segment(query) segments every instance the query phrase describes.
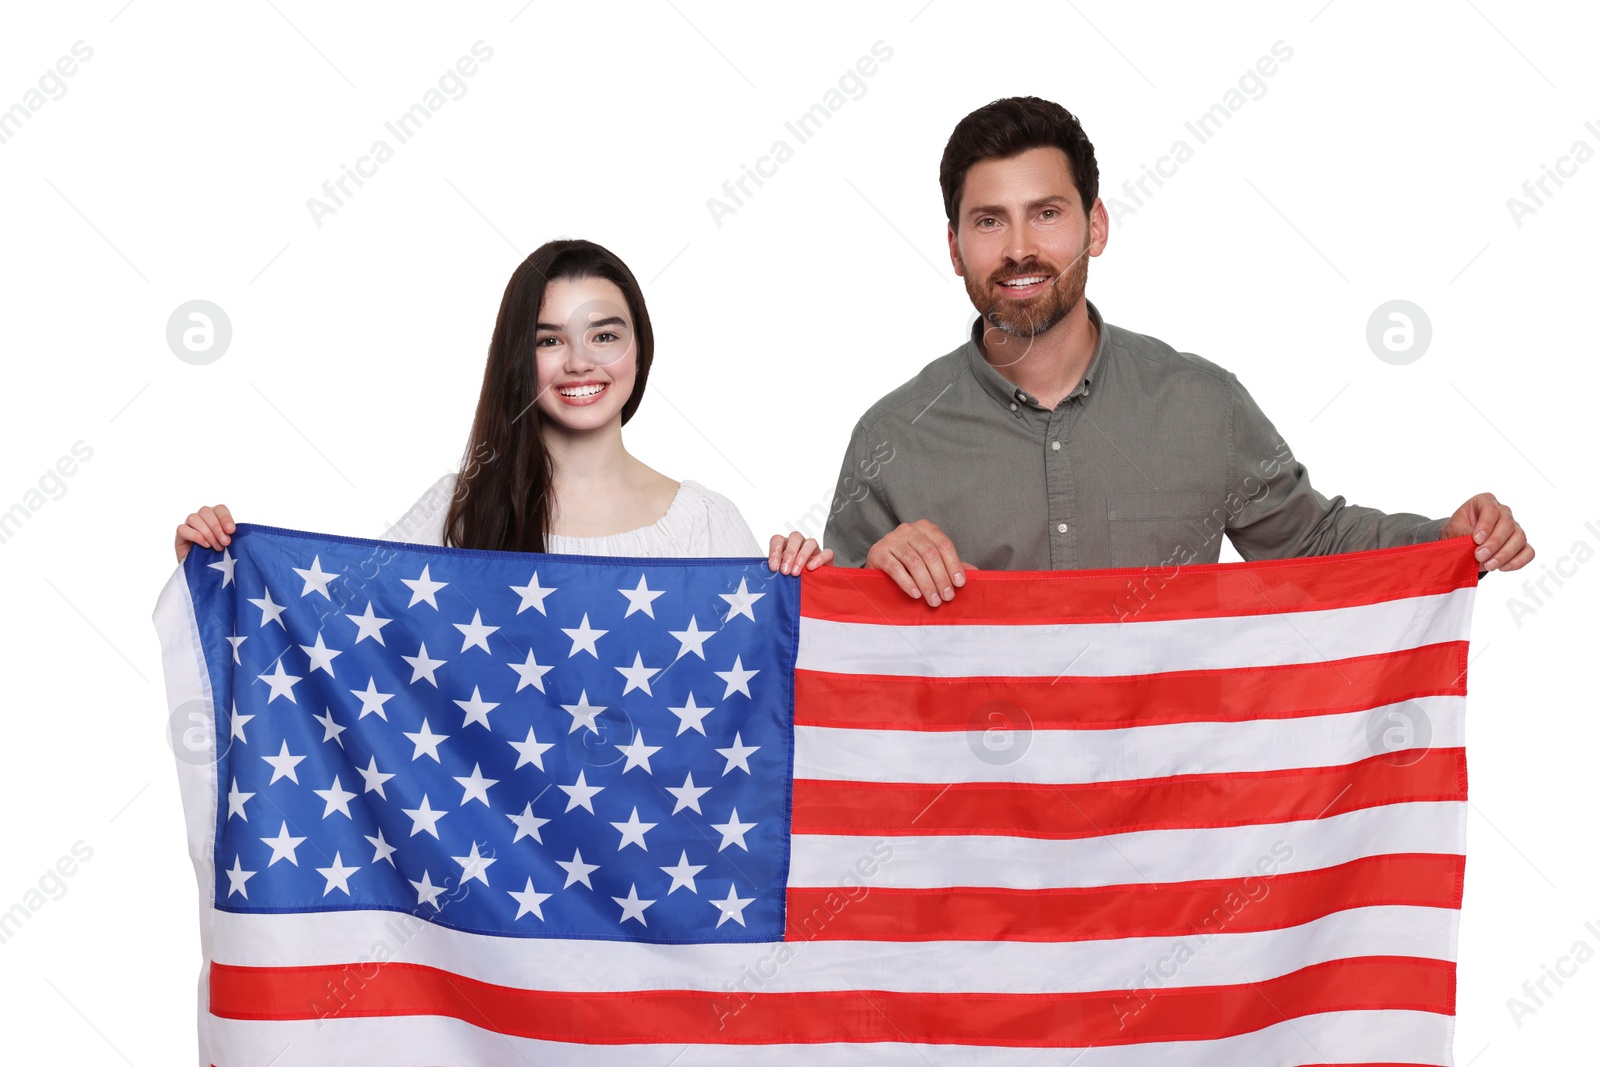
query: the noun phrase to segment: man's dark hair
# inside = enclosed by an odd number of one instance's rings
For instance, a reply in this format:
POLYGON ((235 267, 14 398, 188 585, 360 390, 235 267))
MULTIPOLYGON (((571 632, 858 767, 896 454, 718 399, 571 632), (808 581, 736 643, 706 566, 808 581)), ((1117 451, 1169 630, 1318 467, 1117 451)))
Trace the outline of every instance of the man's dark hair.
POLYGON ((1057 147, 1065 154, 1086 214, 1098 196, 1098 170, 1093 147, 1075 116, 1060 105, 1034 96, 998 99, 968 114, 957 124, 945 148, 938 172, 949 224, 954 227, 966 174, 972 165, 983 160, 1009 158, 1030 149, 1040 147, 1057 147))

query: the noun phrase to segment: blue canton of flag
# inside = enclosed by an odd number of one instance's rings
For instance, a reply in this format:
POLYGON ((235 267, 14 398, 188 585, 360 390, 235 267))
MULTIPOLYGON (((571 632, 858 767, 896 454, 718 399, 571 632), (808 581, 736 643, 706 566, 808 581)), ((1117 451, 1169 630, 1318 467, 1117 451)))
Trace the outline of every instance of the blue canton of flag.
POLYGON ((240 913, 322 912, 376 908, 410 913, 446 927, 483 934, 682 943, 783 939, 791 805, 793 674, 798 630, 799 580, 770 572, 762 560, 652 560, 485 552, 409 545, 239 524, 228 550, 192 549, 185 566, 214 698, 218 744, 215 906, 240 913))

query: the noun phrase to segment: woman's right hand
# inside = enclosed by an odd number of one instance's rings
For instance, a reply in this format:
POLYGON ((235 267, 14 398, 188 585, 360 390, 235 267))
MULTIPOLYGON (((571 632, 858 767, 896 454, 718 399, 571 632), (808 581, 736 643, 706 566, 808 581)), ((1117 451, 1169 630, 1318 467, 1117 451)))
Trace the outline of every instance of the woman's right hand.
POLYGON ((230 542, 235 523, 227 507, 220 504, 214 507, 204 506, 200 508, 177 527, 175 542, 177 561, 181 564, 189 553, 191 544, 198 544, 219 551, 230 542))

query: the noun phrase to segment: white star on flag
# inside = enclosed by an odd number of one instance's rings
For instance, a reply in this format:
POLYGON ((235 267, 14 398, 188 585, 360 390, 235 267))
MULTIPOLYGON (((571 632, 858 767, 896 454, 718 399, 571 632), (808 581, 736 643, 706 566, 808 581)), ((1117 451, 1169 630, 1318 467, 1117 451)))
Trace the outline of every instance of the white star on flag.
POLYGON ((530 764, 535 765, 541 772, 545 769, 542 758, 544 752, 554 747, 552 743, 543 743, 538 740, 533 728, 529 727, 526 740, 520 742, 516 741, 507 742, 520 754, 514 770, 530 764))
POLYGON ((377 768, 375 755, 369 757, 368 767, 364 769, 357 768, 364 780, 364 792, 377 792, 380 798, 387 799, 384 788, 384 783, 397 776, 392 773, 383 773, 377 768))
POLYGON ((487 796, 487 790, 494 785, 498 784, 499 780, 486 778, 481 773, 480 765, 475 762, 471 776, 454 776, 454 780, 464 788, 464 795, 459 805, 463 806, 472 800, 477 800, 487 807, 492 807, 487 796))
POLYGON ((488 720, 488 713, 501 705, 497 702, 489 702, 482 699, 479 687, 475 685, 470 699, 453 701, 465 712, 463 728, 474 723, 478 723, 486 729, 492 729, 488 720))
POLYGON ((595 644, 598 639, 607 634, 608 630, 595 629, 590 626, 588 614, 584 613, 579 628, 573 629, 563 628, 562 632, 572 640, 572 647, 569 653, 569 659, 580 651, 585 651, 599 659, 595 644))
POLYGON ((730 773, 736 766, 747 774, 751 773, 748 761, 748 757, 758 751, 761 746, 747 746, 743 744, 741 734, 736 731, 733 746, 726 748, 719 748, 715 750, 727 760, 723 775, 730 773))
POLYGON ((231 555, 229 548, 225 547, 223 551, 223 557, 221 561, 208 564, 209 568, 218 570, 223 574, 222 587, 226 588, 233 580, 236 561, 231 555))
POLYGON ((702 660, 705 658, 703 648, 705 641, 717 631, 703 631, 698 629, 696 618, 692 615, 687 629, 679 631, 668 631, 670 635, 681 644, 675 659, 679 658, 688 653, 692 653, 702 660))
POLYGON ((517 814, 507 814, 506 816, 517 828, 513 840, 513 844, 525 837, 531 837, 535 842, 543 843, 539 831, 542 826, 548 824, 551 820, 538 817, 531 812, 531 802, 526 802, 523 813, 517 814))
POLYGON ((569 729, 569 735, 581 727, 586 727, 592 732, 599 734, 595 719, 597 715, 606 710, 605 706, 589 705, 585 689, 580 691, 580 699, 577 705, 561 705, 572 717, 573 721, 569 729))
POLYGON ((519 906, 515 919, 521 919, 524 915, 532 914, 543 921, 541 906, 544 901, 550 898, 553 894, 535 892, 531 877, 526 880, 525 890, 519 891, 506 891, 517 902, 519 906))
POLYGON ((437 668, 445 664, 444 660, 431 658, 427 652, 425 642, 419 642, 419 650, 416 656, 404 656, 400 657, 414 670, 409 682, 413 684, 424 678, 437 688, 438 684, 435 675, 437 668))
POLYGON ((756 826, 756 822, 744 823, 739 820, 737 809, 734 808, 727 823, 721 824, 711 824, 713 829, 719 832, 722 836, 722 841, 718 848, 719 853, 730 845, 735 845, 748 852, 748 847, 745 841, 745 834, 756 826))
POLYGON ((699 802, 701 796, 710 791, 710 787, 695 787, 691 772, 686 775, 683 787, 667 787, 665 791, 676 797, 676 803, 671 814, 675 814, 686 808, 693 810, 698 814, 702 814, 699 802))
POLYGON ((444 891, 447 886, 435 886, 431 884, 429 872, 425 869, 421 881, 407 880, 418 892, 417 903, 419 905, 426 903, 434 907, 435 911, 440 910, 437 899, 444 891))
POLYGON ((543 600, 557 589, 553 587, 541 587, 535 570, 527 586, 509 586, 513 591, 519 594, 521 600, 516 613, 520 614, 531 606, 542 615, 546 614, 543 600))
POLYGON ((340 853, 336 851, 332 865, 328 867, 316 868, 318 874, 322 875, 327 880, 323 895, 327 896, 333 889, 337 888, 349 896, 348 878, 360 869, 356 867, 345 867, 342 862, 340 853))
POLYGON ((305 841, 305 837, 294 837, 288 833, 286 820, 281 825, 279 834, 274 838, 264 838, 260 839, 272 849, 272 855, 268 863, 269 868, 281 859, 286 859, 292 864, 298 867, 298 861, 294 850, 305 841))
POLYGON ((357 794, 344 790, 337 774, 328 790, 312 790, 315 794, 324 800, 325 804, 323 819, 327 818, 337 810, 347 817, 352 817, 348 804, 357 794))
POLYGON ((375 714, 381 719, 388 721, 383 705, 396 694, 378 692, 376 688, 375 677, 369 675, 369 684, 365 690, 350 690, 351 694, 361 699, 362 705, 358 719, 363 719, 369 714, 375 714))
POLYGON ((573 860, 569 861, 556 861, 557 865, 567 871, 568 877, 562 889, 568 888, 574 884, 580 882, 589 889, 594 889, 588 875, 599 869, 599 865, 585 863, 581 857, 581 850, 575 848, 573 860))
POLYGON ((619 589, 618 591, 628 599, 628 607, 624 615, 624 620, 636 612, 642 612, 650 617, 654 618, 652 606, 653 601, 664 594, 664 590, 651 591, 647 588, 645 576, 641 574, 638 585, 633 589, 619 589))
POLYGON ((427 795, 424 794, 421 804, 417 809, 401 809, 412 821, 411 837, 424 832, 439 839, 436 824, 447 812, 447 810, 435 810, 431 808, 427 795))
POLYGON ((269 706, 278 696, 286 696, 291 703, 297 703, 292 686, 303 678, 296 676, 290 675, 285 671, 281 657, 275 664, 275 671, 272 675, 263 674, 257 676, 259 680, 267 682, 271 688, 267 701, 269 706))
POLYGON ((243 870, 239 857, 236 856, 233 868, 224 872, 228 876, 230 883, 228 897, 237 893, 248 900, 248 893, 246 889, 246 882, 258 872, 243 870))
POLYGON ((584 771, 580 770, 576 782, 570 786, 557 784, 557 788, 569 795, 569 801, 565 811, 569 812, 575 808, 581 806, 593 814, 592 798, 607 787, 601 786, 591 786, 586 783, 584 771))
POLYGON ((483 856, 479 853, 478 844, 474 841, 471 845, 469 856, 451 857, 455 862, 461 865, 463 869, 461 879, 463 884, 469 880, 478 880, 488 887, 489 883, 486 874, 487 868, 496 862, 496 858, 483 856))
POLYGON ((305 756, 294 756, 289 753, 287 739, 282 741, 279 753, 275 756, 262 756, 261 758, 273 767, 274 772, 268 784, 272 784, 285 777, 298 784, 297 774, 295 769, 298 763, 304 760, 305 756))
POLYGON ((643 850, 649 851, 644 839, 645 833, 654 828, 658 824, 640 822, 637 805, 632 810, 629 820, 622 822, 613 821, 611 825, 621 833, 621 840, 618 846, 618 852, 630 844, 635 844, 643 850))
POLYGON ((345 615, 348 619, 355 623, 358 628, 355 644, 359 645, 361 641, 369 637, 373 639, 380 645, 385 645, 381 632, 382 627, 392 622, 392 619, 376 617, 372 609, 370 600, 363 615, 345 615))
POLYGON ((425 754, 429 756, 437 763, 441 762, 438 750, 439 744, 450 736, 432 733, 428 721, 425 717, 419 732, 405 732, 404 736, 413 742, 414 747, 413 762, 425 754))
POLYGON ((627 680, 623 692, 623 696, 635 689, 641 689, 648 695, 653 695, 648 682, 652 676, 660 672, 661 668, 648 668, 643 666, 641 653, 636 652, 634 663, 631 667, 614 667, 627 680))
POLYGON ((304 587, 301 594, 302 598, 314 591, 319 592, 325 599, 332 600, 327 588, 328 581, 337 576, 337 572, 331 573, 322 571, 320 567, 320 557, 315 555, 310 569, 293 568, 294 572, 305 581, 304 587))
POLYGON ((465 653, 469 648, 476 647, 480 648, 487 653, 490 652, 487 641, 488 636, 498 630, 499 626, 491 626, 483 623, 480 612, 475 609, 472 621, 466 624, 458 623, 451 624, 463 633, 463 642, 460 651, 465 653))
POLYGON ((636 730, 635 737, 631 744, 617 746, 617 751, 625 756, 626 762, 622 770, 624 774, 635 767, 640 767, 648 773, 653 774, 649 762, 650 757, 661 750, 661 746, 649 746, 644 744, 641 732, 636 730))
POLYGON ((407 606, 409 608, 424 602, 436 609, 439 607, 435 598, 435 593, 440 589, 444 588, 448 583, 430 580, 429 566, 425 565, 419 577, 415 579, 401 579, 402 583, 412 589, 413 594, 407 606))
POLYGON ((270 622, 276 622, 287 632, 287 627, 281 617, 287 606, 274 603, 270 594, 270 590, 263 586, 263 598, 250 598, 248 602, 261 609, 263 613, 260 626, 264 627, 270 622))
POLYGON ((506 664, 519 675, 519 681, 515 691, 520 692, 524 687, 532 686, 538 689, 542 694, 545 690, 542 679, 545 674, 554 669, 553 666, 541 666, 536 662, 534 651, 530 648, 523 663, 510 662, 506 664))
POLYGON ((749 670, 742 668, 742 658, 736 655, 735 662, 732 668, 728 671, 717 671, 713 672, 726 683, 727 687, 723 696, 723 700, 735 692, 740 692, 747 697, 752 696, 748 687, 749 680, 759 673, 759 669, 749 670))
POLYGON ((742 916, 743 909, 753 902, 754 898, 741 898, 736 895, 735 888, 730 882, 728 896, 722 900, 708 899, 708 902, 719 909, 720 913, 716 926, 719 927, 730 918, 741 926, 746 925, 742 916))
POLYGON ((681 850, 679 862, 674 866, 664 866, 659 869, 672 877, 672 883, 668 891, 669 897, 678 887, 686 888, 693 892, 698 893, 695 881, 695 875, 706 869, 706 865, 693 865, 688 862, 686 851, 681 850))
POLYGON ((629 893, 626 898, 618 897, 611 898, 623 909, 619 924, 624 923, 631 918, 635 919, 642 925, 648 925, 644 917, 644 910, 656 902, 652 900, 643 900, 638 897, 636 884, 631 884, 629 893))
POLYGON ((326 647, 322 634, 319 630, 314 645, 310 646, 300 645, 301 650, 307 655, 310 661, 310 669, 312 673, 318 670, 323 670, 331 676, 335 673, 332 666, 333 659, 342 654, 341 650, 330 649, 326 647))
POLYGON ((755 602, 763 598, 765 593, 749 593, 745 578, 741 577, 738 590, 733 594, 717 594, 729 603, 730 607, 728 612, 724 619, 724 623, 731 621, 736 615, 742 615, 755 622, 752 608, 755 602))
POLYGON ((702 723, 704 719, 715 707, 698 707, 691 692, 684 707, 669 707, 668 711, 679 718, 679 727, 676 737, 691 729, 705 736, 705 730, 702 723))

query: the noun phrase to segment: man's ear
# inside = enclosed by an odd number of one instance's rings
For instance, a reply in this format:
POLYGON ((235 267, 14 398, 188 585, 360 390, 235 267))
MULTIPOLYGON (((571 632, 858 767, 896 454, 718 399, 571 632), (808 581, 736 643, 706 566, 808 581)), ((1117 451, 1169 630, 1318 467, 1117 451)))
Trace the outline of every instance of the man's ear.
POLYGON ((1097 197, 1089 213, 1090 233, 1089 255, 1098 256, 1103 252, 1109 239, 1109 220, 1107 210, 1101 198, 1097 197))
POLYGON ((961 265, 959 251, 954 224, 947 224, 947 241, 953 269, 958 277, 964 277, 964 272, 961 265))

